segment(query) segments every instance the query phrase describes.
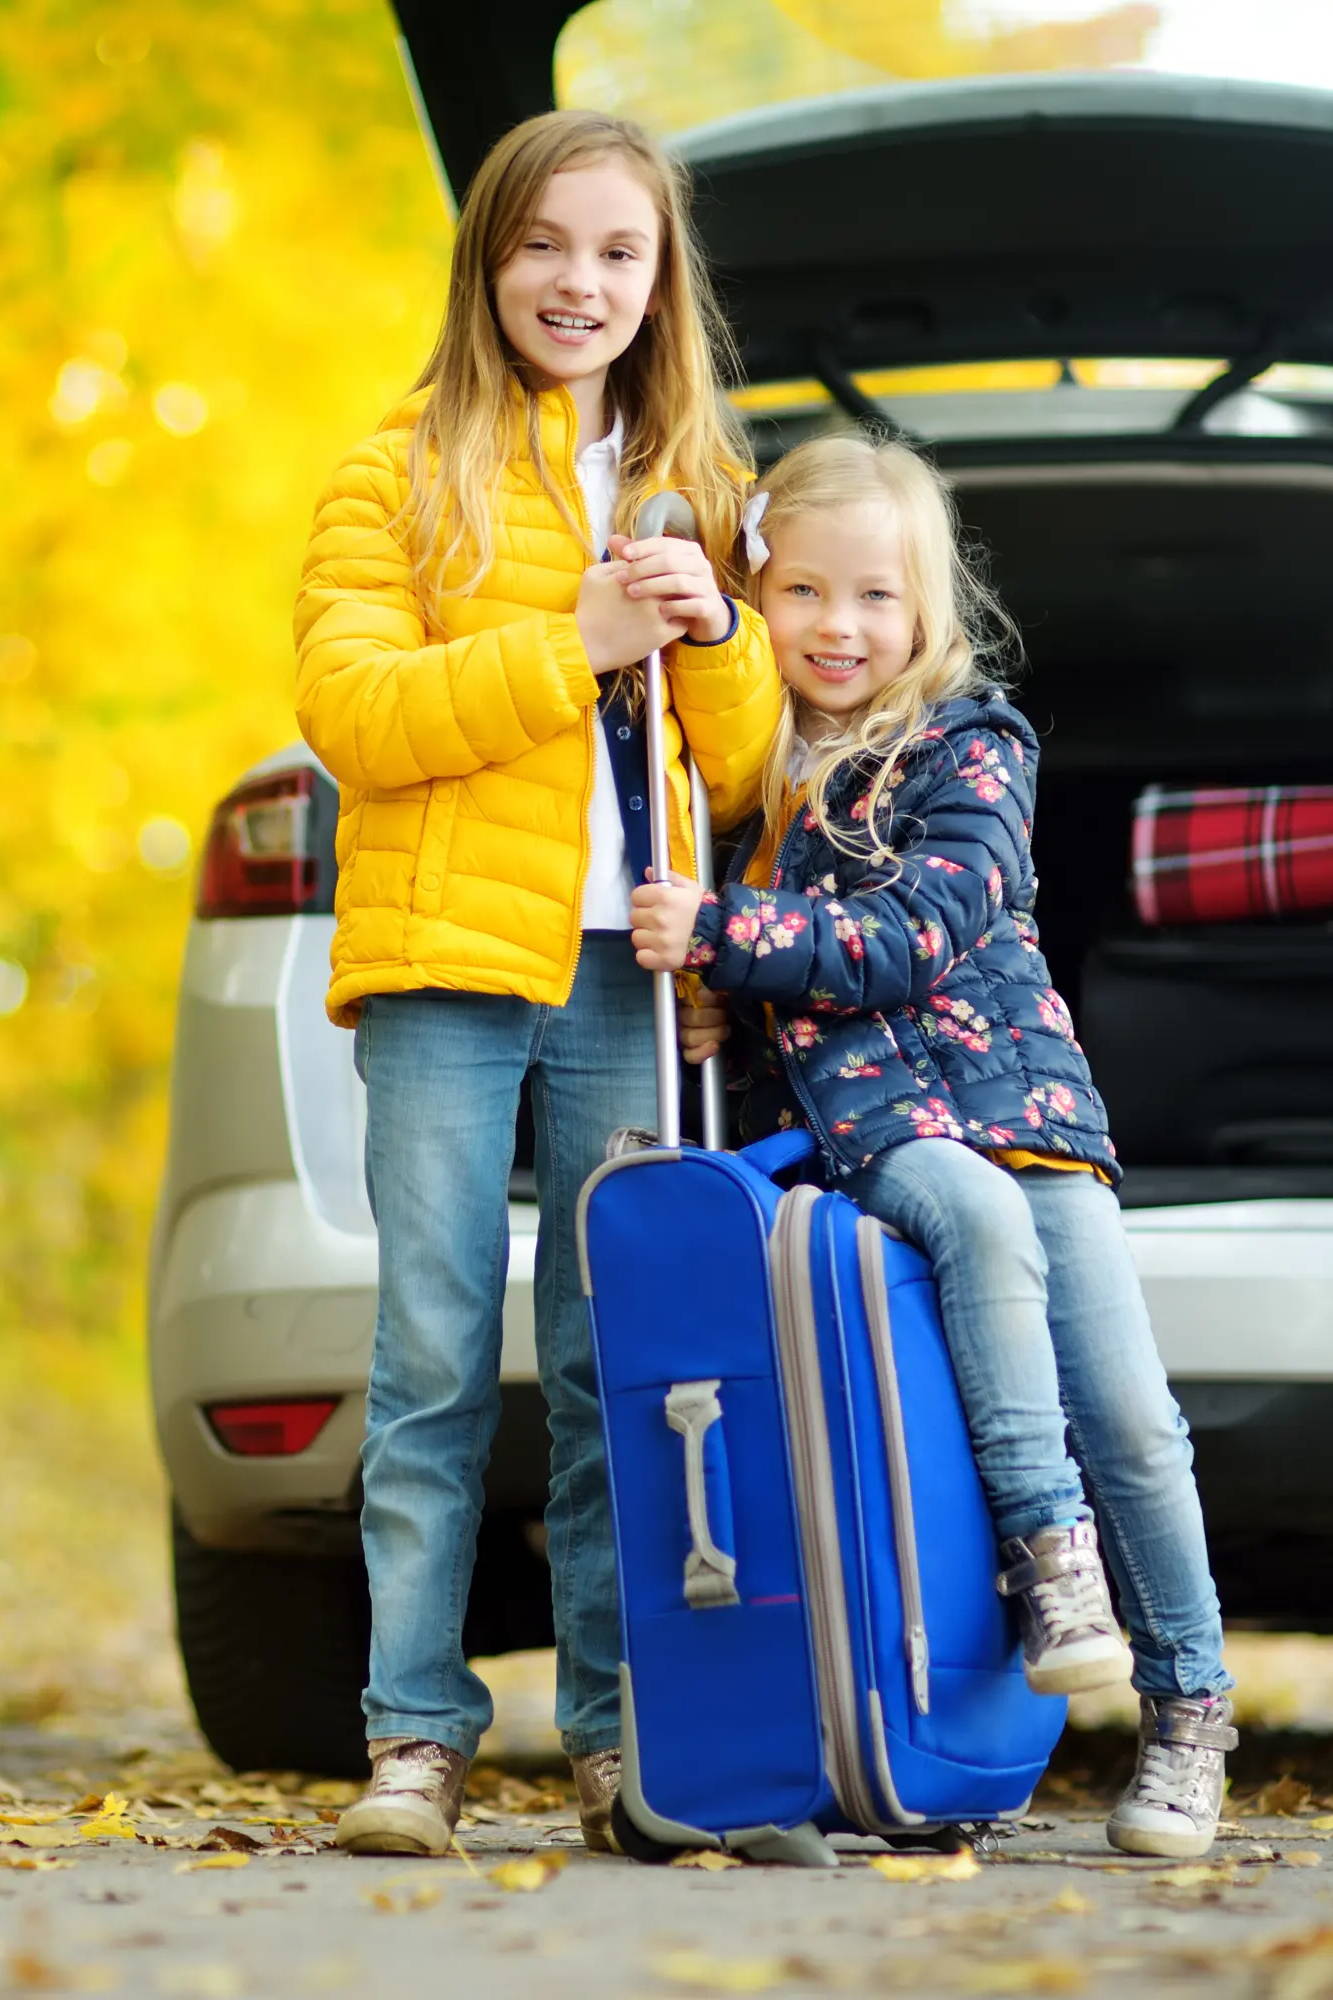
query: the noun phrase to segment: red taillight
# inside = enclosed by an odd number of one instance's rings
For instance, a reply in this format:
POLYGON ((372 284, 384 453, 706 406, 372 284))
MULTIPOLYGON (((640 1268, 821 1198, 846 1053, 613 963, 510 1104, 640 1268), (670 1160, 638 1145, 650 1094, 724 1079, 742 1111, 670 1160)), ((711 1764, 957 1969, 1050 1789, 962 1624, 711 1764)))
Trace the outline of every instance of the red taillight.
POLYGON ((297 767, 239 786, 215 807, 205 846, 195 912, 201 918, 295 913, 312 904, 319 891, 319 867, 312 837, 317 776, 309 767, 297 767))
POLYGON ((309 1448, 337 1406, 339 1398, 211 1405, 205 1412, 217 1438, 229 1452, 247 1456, 291 1456, 309 1448))

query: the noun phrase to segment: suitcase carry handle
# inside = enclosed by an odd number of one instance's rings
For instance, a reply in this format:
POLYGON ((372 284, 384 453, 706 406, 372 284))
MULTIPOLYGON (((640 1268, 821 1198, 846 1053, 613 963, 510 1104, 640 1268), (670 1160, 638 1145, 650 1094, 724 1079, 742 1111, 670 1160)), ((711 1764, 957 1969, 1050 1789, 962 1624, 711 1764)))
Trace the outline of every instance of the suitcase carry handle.
POLYGON ((722 1408, 717 1396, 720 1378, 673 1384, 664 1400, 667 1425, 683 1437, 687 1512, 692 1544, 684 1564, 684 1595, 691 1609, 714 1608, 739 1603, 735 1558, 717 1545, 710 1520, 705 1446, 711 1443, 714 1477, 721 1490, 716 1496, 730 1514, 729 1473, 720 1426, 722 1408))
MULTIPOLYGON (((652 871, 656 880, 667 880, 670 868, 663 710, 663 671, 661 653, 655 650, 646 657, 644 669, 652 871)), ((674 973, 653 973, 658 1144, 674 1149, 680 1146, 680 1079, 674 973)), ((667 491, 651 496, 640 511, 635 527, 636 536, 645 539, 666 534, 693 540, 697 532, 693 510, 681 494, 667 491)), ((724 1150, 726 1142, 725 1089, 722 1059, 718 1054, 701 1065, 703 1143, 706 1150, 724 1150)), ((707 791, 692 754, 688 758, 697 879, 706 891, 714 888, 710 817, 707 791)))
POLYGON ((817 1150, 817 1143, 812 1133, 806 1128, 795 1128, 780 1131, 745 1147, 742 1156, 755 1170, 769 1178, 773 1178, 785 1169, 813 1155, 817 1150))

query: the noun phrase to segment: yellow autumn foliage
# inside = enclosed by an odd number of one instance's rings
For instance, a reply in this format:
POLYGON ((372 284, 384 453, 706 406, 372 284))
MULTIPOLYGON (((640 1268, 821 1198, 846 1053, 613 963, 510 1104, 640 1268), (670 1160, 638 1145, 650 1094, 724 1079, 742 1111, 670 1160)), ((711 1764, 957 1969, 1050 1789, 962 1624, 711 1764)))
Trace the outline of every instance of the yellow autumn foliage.
POLYGON ((289 608, 313 501, 333 462, 414 376, 439 318, 450 233, 399 71, 388 10, 379 0, 253 0, 243 9, 189 0, 57 0, 0 11, 0 247, 9 300, 0 322, 0 391, 7 475, 0 496, 0 1281, 7 1331, 73 1326, 101 1335, 136 1327, 149 1216, 160 1158, 174 994, 195 862, 211 806, 249 763, 292 738, 289 608))
MULTIPOLYGON (((0 12, 0 264, 7 281, 0 345, 4 473, 0 505, 0 1288, 6 1334, 132 1337, 140 1326, 147 1237, 161 1153, 175 987, 197 856, 211 807, 249 763, 292 738, 289 623, 294 581, 315 496, 334 462, 412 380, 434 336, 451 234, 400 73, 387 0, 139 0, 20 0, 0 12)), ((731 0, 596 0, 565 31, 556 65, 562 99, 640 115, 664 133, 747 106, 906 75, 954 73, 961 61, 941 0, 886 10, 874 0, 731 0)), ((1069 31, 1052 60, 1100 60, 1089 35, 1075 49, 1069 31)), ((1146 31, 1152 8, 1119 8, 1146 31)))

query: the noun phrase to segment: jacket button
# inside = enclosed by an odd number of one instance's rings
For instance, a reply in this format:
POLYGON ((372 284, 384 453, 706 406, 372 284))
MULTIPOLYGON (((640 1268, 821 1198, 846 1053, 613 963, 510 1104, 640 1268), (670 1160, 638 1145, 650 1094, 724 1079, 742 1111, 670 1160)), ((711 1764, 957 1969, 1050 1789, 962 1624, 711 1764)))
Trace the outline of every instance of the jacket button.
POLYGON ((420 886, 423 890, 432 891, 440 887, 440 877, 432 872, 420 876, 419 881, 420 886))
POLYGON ((636 812, 642 810, 644 802, 641 796, 637 795, 633 795, 628 800, 629 809, 636 812))
POLYGON ((617 736, 620 741, 628 741, 632 733, 631 728, 627 725, 622 725, 617 728, 617 736))

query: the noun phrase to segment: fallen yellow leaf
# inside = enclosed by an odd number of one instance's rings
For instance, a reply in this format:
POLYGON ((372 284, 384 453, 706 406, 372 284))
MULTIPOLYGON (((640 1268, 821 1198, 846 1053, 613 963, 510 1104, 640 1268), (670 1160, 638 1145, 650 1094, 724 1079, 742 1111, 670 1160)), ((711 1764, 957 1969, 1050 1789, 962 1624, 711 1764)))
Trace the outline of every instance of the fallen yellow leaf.
POLYGON ((1333 1925, 1318 1925, 1306 1930, 1255 1943, 1247 1948, 1249 1956, 1256 1958, 1277 1957, 1281 1958, 1333 1953, 1333 1925))
POLYGON ((780 1958, 741 1958, 727 1959, 692 1950, 665 1953, 653 1960, 651 1969, 660 1977, 681 1985, 702 1987, 723 1993, 755 1993, 769 1990, 786 1982, 788 1971, 787 1961, 780 1958))
POLYGON ((1091 1910, 1094 1906, 1091 1901, 1076 1890, 1071 1887, 1061 1890, 1046 1907, 1050 1912, 1082 1914, 1091 1910))
POLYGON ((12 1828, 0 1835, 1 1842, 37 1849, 58 1848, 80 1845, 80 1831, 77 1827, 52 1825, 38 1829, 12 1828))
POLYGON ((568 1854, 558 1850, 551 1850, 519 1860, 503 1863, 488 1871, 486 1879, 507 1892, 531 1892, 542 1888, 548 1880, 567 1865, 568 1854))
POLYGON ((1313 1830, 1321 1832, 1333 1832, 1333 1815, 1323 1815, 1313 1818, 1308 1822, 1308 1826, 1313 1830))
POLYGON ((1265 1786, 1239 1809, 1243 1816, 1296 1816, 1311 1800, 1311 1787, 1288 1772, 1265 1786))
POLYGON ((354 1780, 321 1779, 310 1782, 303 1789, 302 1797, 314 1804, 336 1808, 350 1804, 360 1797, 364 1789, 364 1783, 354 1780))
POLYGON ((443 1893, 443 1884, 438 1877, 394 1877, 363 1893, 364 1899, 373 1909, 386 1914, 402 1914, 432 1907, 439 1902, 443 1893))
POLYGON ((1323 1856, 1316 1850, 1288 1850, 1281 1856, 1286 1865, 1301 1867, 1316 1867, 1322 1865, 1323 1856))
POLYGON ((686 1850, 673 1858, 669 1865, 676 1868, 690 1868, 713 1872, 745 1865, 740 1857, 726 1853, 719 1849, 686 1850))
POLYGON ((81 1839, 88 1840, 114 1837, 137 1838, 136 1829, 128 1818, 129 1802, 112 1791, 106 1795, 100 1812, 80 1828, 81 1839))
POLYGON ((204 1855, 196 1859, 178 1863, 173 1871, 177 1874, 210 1869, 232 1869, 248 1866, 251 1858, 247 1853, 228 1851, 219 1853, 204 1855))
POLYGON ((0 1851, 0 1867, 34 1871, 73 1867, 75 1863, 68 1859, 51 1859, 39 1854, 26 1852, 15 1853, 0 1851))
POLYGON ((1231 1865, 1199 1863, 1150 1873, 1146 1879, 1155 1884, 1178 1889, 1186 1889, 1212 1884, 1233 1884, 1236 1880, 1235 1870, 1231 1865))
POLYGON ((966 1991, 981 1995, 1020 1995, 1081 1992, 1087 1984, 1087 1972, 1078 1961, 1059 1958, 1037 1958, 1025 1960, 1005 1961, 962 1969, 961 1980, 966 1991))
POLYGON ((244 1976, 237 1968, 224 1964, 188 1964, 162 1968, 157 1975, 157 1990, 175 2000, 236 2000, 245 1986, 244 1976))
POLYGON ((40 1826, 57 1822, 68 1817, 68 1812, 63 1808, 50 1811, 22 1811, 0 1812, 0 1824, 6 1824, 24 1826, 40 1826))
POLYGON ((898 1882, 959 1881, 970 1879, 980 1873, 980 1865, 972 1851, 962 1850, 954 1854, 944 1855, 891 1854, 872 1856, 869 1867, 888 1880, 898 1882))

